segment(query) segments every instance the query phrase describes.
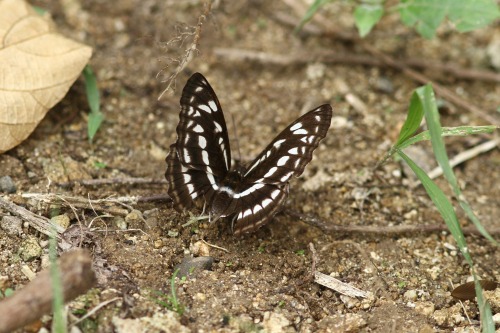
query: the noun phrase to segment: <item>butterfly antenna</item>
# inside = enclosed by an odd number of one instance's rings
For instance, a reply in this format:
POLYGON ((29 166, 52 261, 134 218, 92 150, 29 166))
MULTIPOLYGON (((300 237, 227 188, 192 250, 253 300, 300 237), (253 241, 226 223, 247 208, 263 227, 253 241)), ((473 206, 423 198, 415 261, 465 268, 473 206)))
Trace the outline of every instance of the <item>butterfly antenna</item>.
POLYGON ((238 151, 238 162, 241 162, 241 154, 240 150, 238 137, 237 134, 235 122, 234 117, 232 113, 231 114, 230 112, 232 121, 234 133, 235 135, 236 143, 238 151))

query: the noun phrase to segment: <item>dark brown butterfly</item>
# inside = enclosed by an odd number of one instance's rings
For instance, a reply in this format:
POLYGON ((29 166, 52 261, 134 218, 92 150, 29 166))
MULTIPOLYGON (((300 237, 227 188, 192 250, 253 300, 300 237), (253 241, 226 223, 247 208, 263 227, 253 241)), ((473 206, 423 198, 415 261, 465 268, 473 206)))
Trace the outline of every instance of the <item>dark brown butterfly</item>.
POLYGON ((173 201, 175 210, 180 211, 189 205, 195 198, 204 197, 209 207, 209 216, 212 223, 223 217, 235 214, 236 224, 233 234, 238 237, 247 232, 253 232, 271 220, 275 214, 281 210, 289 190, 289 179, 300 176, 311 159, 314 151, 327 133, 331 123, 332 109, 330 105, 323 105, 308 112, 296 120, 280 133, 247 168, 239 164, 231 169, 231 155, 227 130, 223 112, 215 92, 203 75, 195 73, 188 81, 182 93, 180 118, 177 127, 177 141, 170 146, 170 151, 166 159, 167 167, 165 176, 169 184, 168 193, 173 201))

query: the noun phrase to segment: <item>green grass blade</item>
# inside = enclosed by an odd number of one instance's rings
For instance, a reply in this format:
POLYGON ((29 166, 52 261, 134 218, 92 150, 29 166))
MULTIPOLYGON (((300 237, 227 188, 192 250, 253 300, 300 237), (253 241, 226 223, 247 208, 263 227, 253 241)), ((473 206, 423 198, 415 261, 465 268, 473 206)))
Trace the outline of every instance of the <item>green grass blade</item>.
POLYGON ((319 9, 327 3, 334 1, 332 0, 315 0, 311 6, 309 8, 299 24, 294 30, 294 33, 297 33, 302 29, 303 25, 309 21, 319 9))
MULTIPOLYGON (((492 125, 486 126, 471 126, 449 127, 441 127, 441 137, 454 136, 463 136, 482 133, 492 133, 496 129, 498 129, 498 126, 492 125)), ((430 140, 431 136, 429 131, 425 131, 406 140, 395 148, 402 150, 415 143, 421 141, 430 140)))
POLYGON ((57 237, 56 239, 57 232, 53 226, 52 228, 52 235, 54 236, 49 238, 49 256, 51 264, 50 268, 51 284, 53 298, 52 301, 52 306, 53 320, 52 327, 54 332, 59 333, 63 333, 67 332, 65 324, 64 313, 64 301, 59 266, 57 262, 57 237))
POLYGON ((419 97, 417 93, 414 92, 411 99, 407 118, 402 128, 398 139, 395 145, 396 147, 398 146, 412 136, 419 127, 421 123, 422 119, 424 115, 423 106, 419 97))
POLYGON ((443 217, 450 231, 457 242, 462 253, 466 259, 470 267, 475 282, 476 294, 481 312, 481 318, 483 325, 483 332, 491 333, 495 333, 495 326, 492 319, 491 309, 488 302, 485 302, 482 293, 482 288, 473 269, 473 263, 461 228, 459 224, 458 218, 449 200, 434 182, 428 177, 426 173, 422 170, 407 156, 402 152, 398 150, 398 155, 402 157, 405 161, 415 173, 428 193, 431 199, 438 209, 443 217))
POLYGON ((436 159, 443 172, 462 208, 481 234, 496 245, 499 246, 500 244, 493 239, 482 225, 473 212, 464 196, 459 188, 457 180, 450 165, 443 138, 441 134, 442 130, 440 123, 439 115, 435 101, 434 91, 431 84, 429 84, 424 87, 418 88, 417 91, 418 95, 422 102, 427 123, 429 129, 430 137, 436 159))
MULTIPOLYGON (((416 90, 422 102, 424 108, 424 112, 431 137, 431 141, 436 159, 441 167, 448 182, 451 186, 456 197, 473 223, 484 236, 496 244, 499 244, 488 234, 470 208, 465 198, 461 192, 456 178, 450 165, 446 151, 443 138, 441 135, 441 126, 433 89, 431 84, 429 84, 416 90)), ((495 326, 493 322, 489 305, 482 297, 482 288, 479 283, 474 271, 472 260, 468 251, 458 220, 455 213, 455 218, 452 222, 455 232, 448 226, 470 266, 474 278, 476 291, 483 327, 483 332, 495 332, 495 326), (460 233, 456 233, 456 229, 460 229, 460 233)), ((418 176, 422 183, 422 179, 418 176)))

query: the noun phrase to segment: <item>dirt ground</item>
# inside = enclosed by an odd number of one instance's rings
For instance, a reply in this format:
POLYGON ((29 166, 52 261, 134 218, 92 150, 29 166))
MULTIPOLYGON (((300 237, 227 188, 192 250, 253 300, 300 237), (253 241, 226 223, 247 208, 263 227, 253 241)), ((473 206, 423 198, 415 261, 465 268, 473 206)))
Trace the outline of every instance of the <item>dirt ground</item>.
MULTIPOLYGON (((199 50, 176 79, 177 89, 157 100, 166 84, 161 82, 175 69, 175 63, 163 71, 170 57, 179 57, 189 44, 176 43, 165 53, 163 45, 185 29, 184 24, 194 27, 203 9, 202 1, 81 1, 82 10, 72 14, 70 8, 77 0, 59 2, 38 0, 32 3, 50 12, 62 33, 93 47, 94 52, 90 63, 98 81, 105 119, 94 142, 95 153, 92 157, 85 131, 88 111, 83 79, 78 79, 65 98, 50 111, 32 135, 19 146, 0 156, 0 176, 11 175, 18 191, 5 197, 32 208, 32 201, 22 198, 23 193, 56 193, 94 199, 110 197, 145 196, 167 193, 165 184, 77 186, 67 190, 54 183, 67 180, 60 168, 59 148, 73 178, 164 177, 168 148, 175 140, 181 90, 191 73, 202 72, 215 90, 225 112, 234 156, 238 156, 231 116, 233 116, 243 161, 249 162, 288 124, 313 107, 329 102, 335 111, 332 126, 301 178, 292 180, 286 208, 338 225, 380 227, 445 223, 422 187, 412 186, 413 176, 397 161, 390 161, 376 171, 371 170, 395 141, 404 121, 412 91, 420 85, 400 72, 382 67, 326 62, 319 55, 316 61, 281 65, 264 61, 234 61, 215 52, 220 48, 260 51, 270 54, 294 55, 305 51, 312 57, 326 50, 346 54, 368 55, 357 42, 310 34, 292 35, 292 28, 276 18, 277 14, 300 17, 287 1, 216 1, 202 28, 199 50)), ((471 332, 480 328, 476 302, 464 302, 470 322, 459 303, 450 296, 451 286, 466 282, 470 275, 467 264, 449 232, 404 234, 326 233, 282 212, 257 232, 235 240, 231 233, 229 218, 210 226, 205 219, 188 227, 180 226, 190 220, 188 212, 179 215, 168 201, 137 203, 133 208, 143 213, 145 219, 108 217, 97 219, 93 211, 78 209, 79 217, 99 230, 114 229, 117 225, 145 231, 96 232, 102 253, 95 253, 95 244, 88 246, 105 266, 114 268, 111 274, 87 294, 68 304, 77 316, 114 297, 120 298, 85 320, 79 327, 85 332, 159 332, 471 332), (175 266, 185 258, 200 254, 194 243, 213 259, 212 267, 176 285, 179 302, 186 307, 182 317, 151 301, 151 289, 170 294, 170 282, 175 266), (351 299, 311 281, 295 286, 310 273, 312 261, 308 243, 313 243, 319 260, 316 269, 372 293, 368 299, 351 299), (204 246, 201 240, 227 250, 204 246)), ((439 28, 436 40, 424 40, 394 16, 387 17, 367 39, 372 46, 398 59, 418 59, 428 62, 449 62, 463 67, 493 71, 485 49, 500 33, 499 25, 459 35, 449 23, 439 28)), ((454 168, 465 196, 486 228, 500 227, 500 151, 496 148, 454 168)), ((9 277, 0 287, 18 289, 29 281, 20 268, 27 264, 35 273, 42 269, 42 256, 26 263, 18 257, 23 240, 32 236, 46 249, 47 237, 26 226, 20 236, 9 236, 0 228, 0 275, 9 277)), ((494 111, 500 104, 500 85, 491 82, 459 79, 453 75, 421 70, 475 106, 494 111)), ((497 280, 500 274, 498 249, 479 235, 465 237, 481 278, 497 280)), ((442 126, 487 125, 486 121, 443 100, 442 126)), ((351 9, 342 2, 331 3, 320 13, 341 31, 355 32, 351 9)), ((445 139, 450 157, 492 137, 486 135, 445 139)), ((434 168, 430 144, 419 143, 413 156, 428 169, 434 168)), ((472 226, 454 199, 462 226, 472 226)), ((441 177, 436 182, 450 198, 452 191, 441 177)), ((43 317, 36 330, 42 326, 50 329, 50 317, 43 317)), ((73 224, 78 220, 69 208, 63 209, 73 224)), ((200 204, 189 211, 197 216, 201 213, 200 204)))

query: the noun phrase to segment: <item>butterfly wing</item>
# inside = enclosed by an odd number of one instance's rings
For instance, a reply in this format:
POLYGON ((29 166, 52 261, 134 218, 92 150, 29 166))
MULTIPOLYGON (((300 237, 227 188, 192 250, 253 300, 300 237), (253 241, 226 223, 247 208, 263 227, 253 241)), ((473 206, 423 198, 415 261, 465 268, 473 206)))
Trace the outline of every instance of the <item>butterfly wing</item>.
POLYGON ((210 177, 214 176, 220 179, 224 177, 230 168, 230 163, 231 159, 229 141, 225 119, 219 101, 214 91, 204 76, 199 73, 196 73, 191 76, 183 90, 181 101, 181 109, 179 122, 176 129, 177 133, 176 149, 181 163, 187 168, 206 172, 210 177))
POLYGON ((165 176, 169 183, 168 193, 173 200, 175 209, 179 211, 186 207, 194 198, 204 195, 208 200, 218 188, 218 184, 228 172, 231 159, 229 141, 224 115, 216 94, 203 75, 196 73, 191 76, 183 90, 181 101, 181 109, 179 122, 176 129, 177 135, 177 140, 170 148, 170 152, 166 159, 167 167, 165 176))
POLYGON ((165 176, 169 184, 167 193, 173 199, 173 206, 179 213, 185 208, 196 198, 212 191, 213 191, 211 184, 205 172, 187 168, 181 164, 177 151, 176 145, 175 143, 170 146, 170 151, 166 159, 167 165, 165 176))
POLYGON ((276 213, 281 210, 282 206, 288 195, 288 181, 293 176, 297 177, 302 174, 307 164, 311 161, 313 152, 318 146, 321 140, 325 138, 331 123, 332 109, 330 105, 323 105, 310 111, 293 122, 274 139, 266 148, 250 165, 244 175, 243 183, 239 190, 234 196, 238 199, 236 226, 233 231, 236 237, 243 233, 255 231, 263 225, 271 220, 276 213))
POLYGON ((251 182, 273 184, 281 184, 287 182, 292 176, 299 177, 303 172, 306 166, 312 159, 313 152, 318 146, 321 140, 325 138, 331 123, 332 109, 330 105, 326 104, 308 112, 293 122, 274 139, 250 165, 244 175, 246 181, 251 182))

